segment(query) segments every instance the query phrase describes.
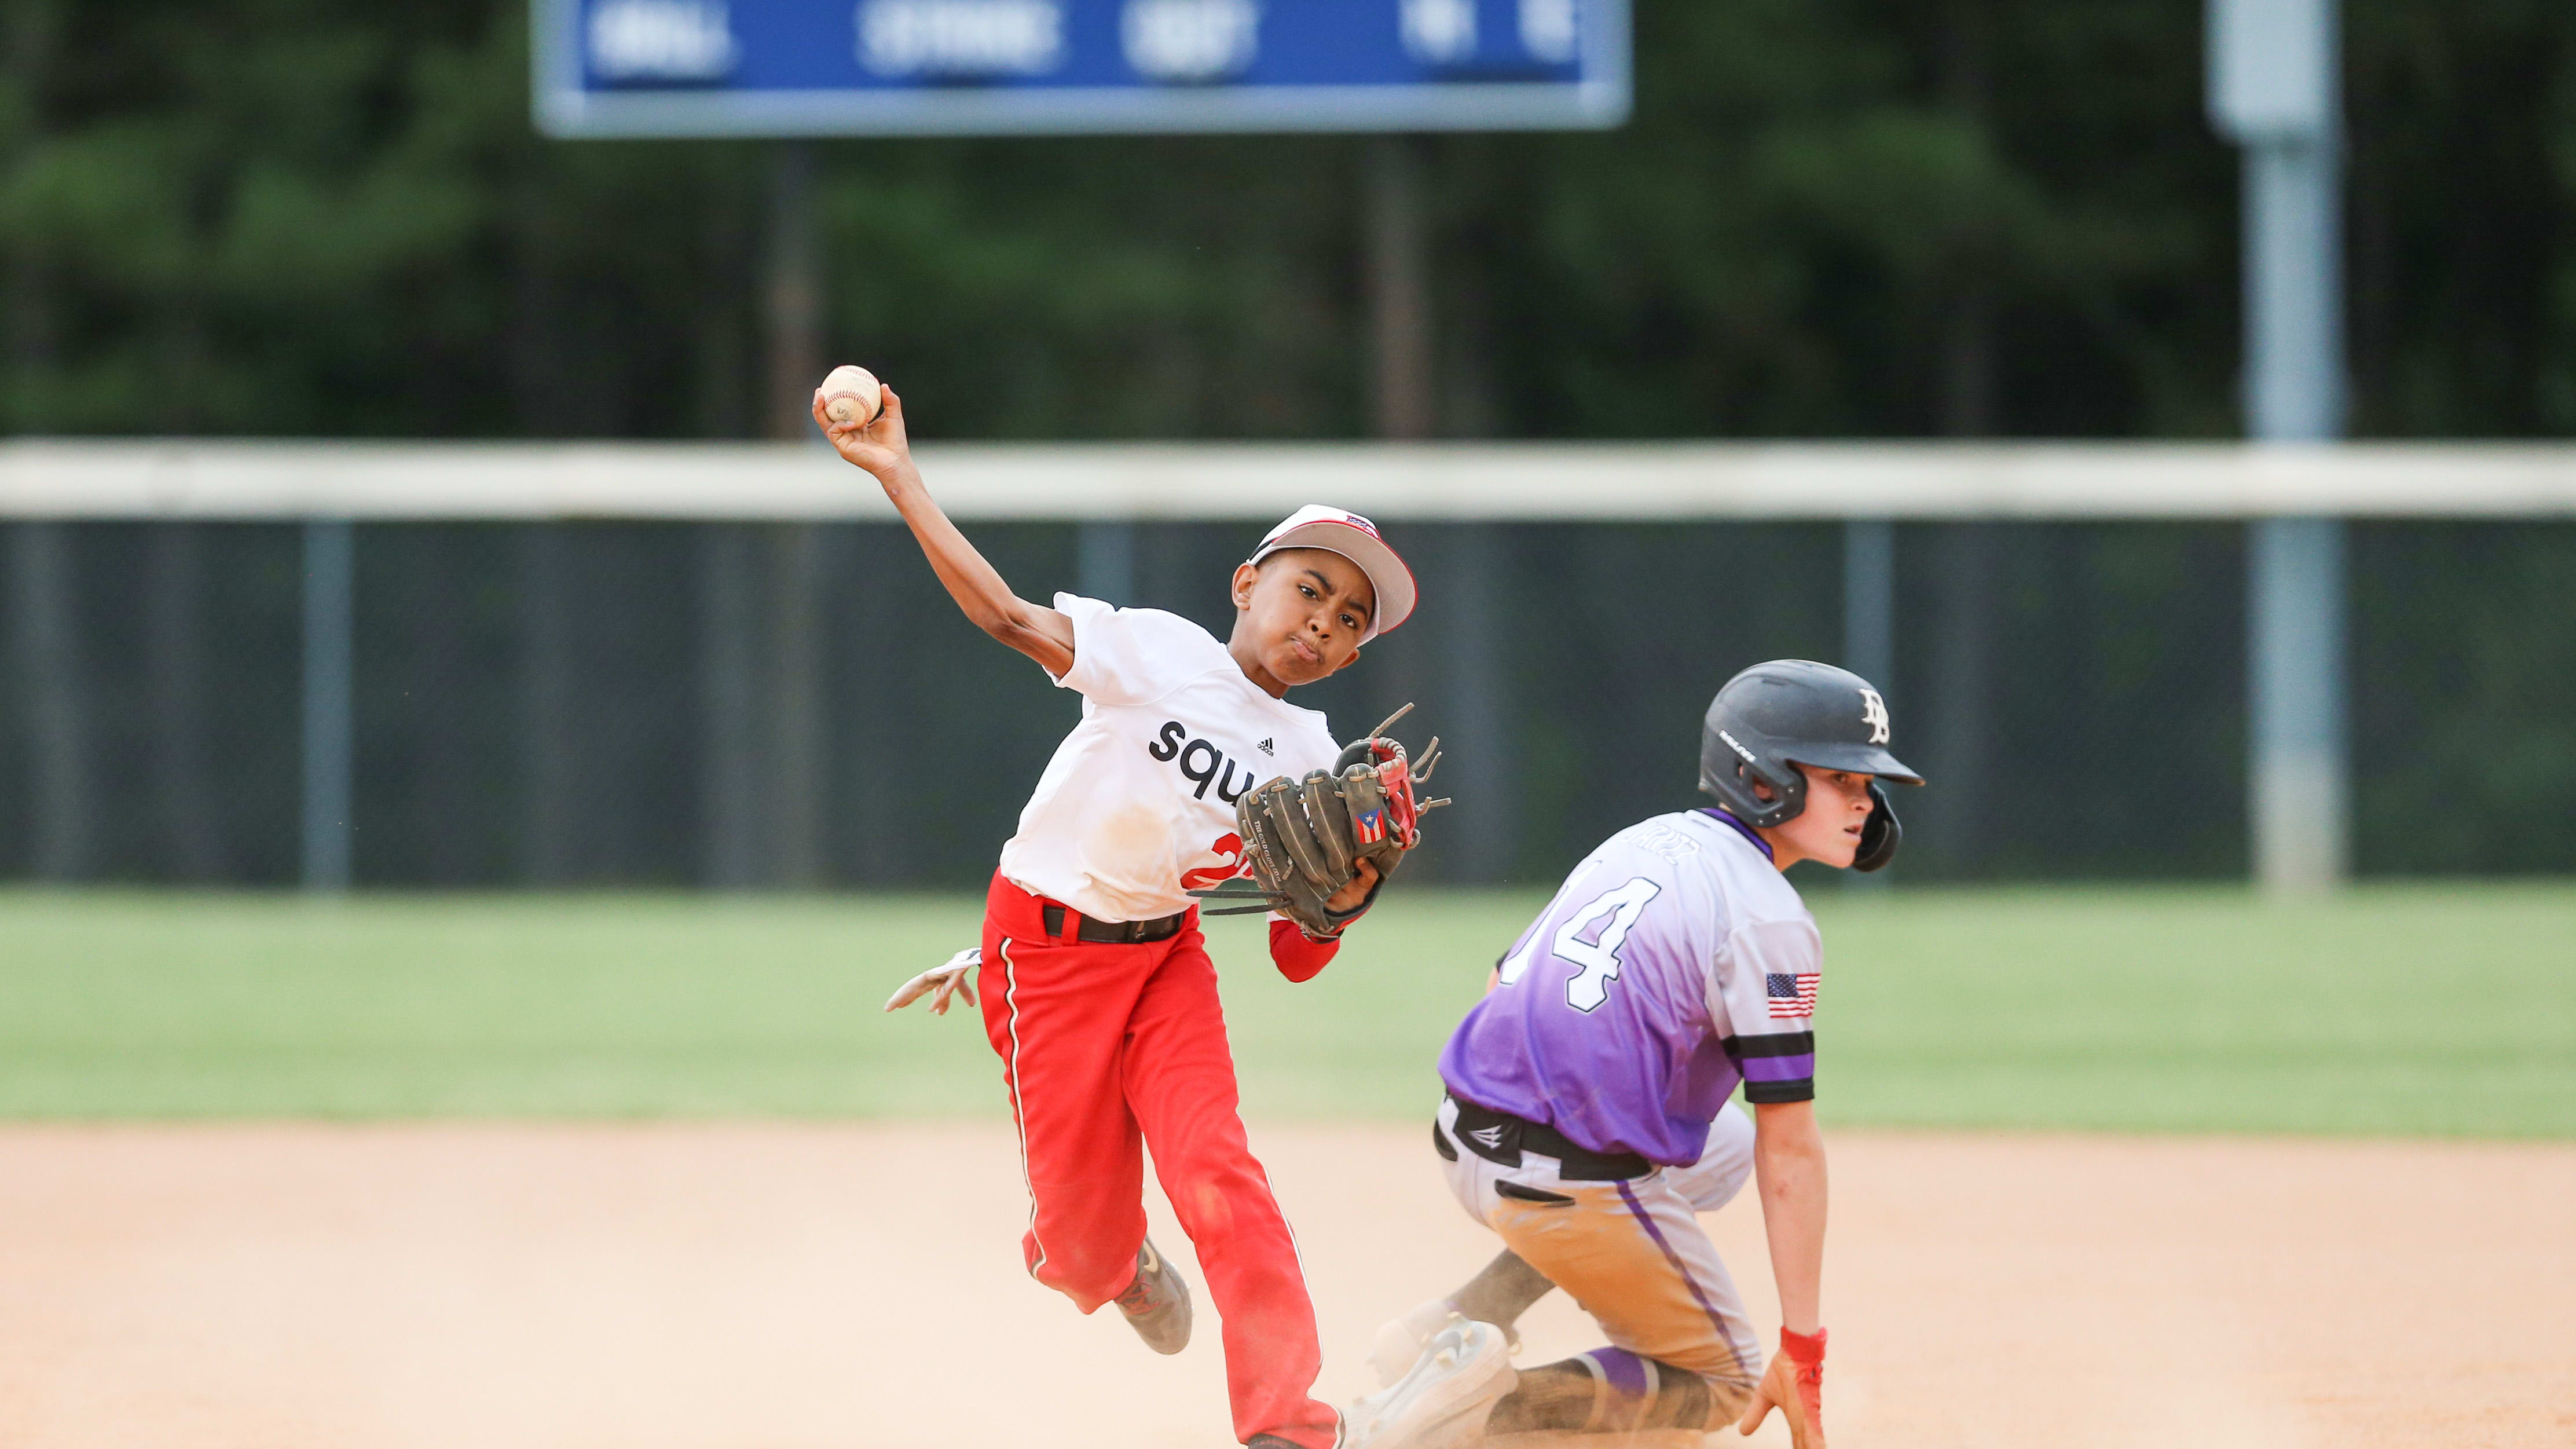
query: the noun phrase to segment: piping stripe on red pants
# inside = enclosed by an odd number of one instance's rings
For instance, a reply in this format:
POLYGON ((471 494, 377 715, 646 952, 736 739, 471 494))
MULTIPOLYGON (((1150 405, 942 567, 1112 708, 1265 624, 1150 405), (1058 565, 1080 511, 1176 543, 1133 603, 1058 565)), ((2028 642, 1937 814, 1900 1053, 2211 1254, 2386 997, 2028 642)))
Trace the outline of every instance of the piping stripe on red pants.
POLYGON ((1143 1148, 1150 1146, 1159 1180, 1197 1254, 1209 1295, 1223 1320, 1229 1392, 1238 1441, 1268 1432, 1310 1449, 1331 1449, 1339 1437, 1339 1416, 1310 1392, 1322 1365, 1319 1342, 1292 1235, 1245 1137, 1213 966, 1195 917, 1172 939, 1107 945, 1076 940, 1079 915, 1068 909, 1056 936, 1046 932, 1041 901, 997 875, 988 894, 981 990, 988 1038, 1004 1063, 1033 1211, 1023 1250, 1031 1274, 1089 1314, 1129 1285, 1144 1235, 1143 1148))

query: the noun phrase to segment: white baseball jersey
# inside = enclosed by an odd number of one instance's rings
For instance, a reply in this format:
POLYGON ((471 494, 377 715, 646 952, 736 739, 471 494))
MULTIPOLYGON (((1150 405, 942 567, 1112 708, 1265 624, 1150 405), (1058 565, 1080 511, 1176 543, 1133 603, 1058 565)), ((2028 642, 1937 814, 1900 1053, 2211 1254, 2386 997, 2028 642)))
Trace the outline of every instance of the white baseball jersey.
POLYGON ((1072 620, 1075 662, 1055 683, 1083 694, 1082 719, 1054 753, 999 860, 1002 875, 1026 891, 1064 903, 1094 920, 1125 921, 1170 916, 1196 903, 1186 892, 1215 885, 1241 871, 1243 851, 1235 826, 1235 801, 1251 786, 1332 766, 1339 752, 1322 714, 1275 699, 1249 680, 1221 642, 1189 620, 1155 609, 1115 609, 1100 601, 1060 592, 1053 605, 1072 620))

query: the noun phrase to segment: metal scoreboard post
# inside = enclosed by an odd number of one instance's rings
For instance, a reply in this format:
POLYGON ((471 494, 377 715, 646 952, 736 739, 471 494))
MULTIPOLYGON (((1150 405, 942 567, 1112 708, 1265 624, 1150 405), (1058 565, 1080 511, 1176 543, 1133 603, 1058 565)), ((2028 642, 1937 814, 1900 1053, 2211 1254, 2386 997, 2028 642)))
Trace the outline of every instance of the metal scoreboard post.
MULTIPOLYGON (((2346 428, 2347 361, 2343 328, 2341 31, 2340 0, 2210 0, 2207 12, 2209 110, 2220 131, 2243 147, 2243 250, 2246 414, 2252 437, 2276 444, 2315 445, 2339 438, 2346 428)), ((2340 517, 2291 514, 2253 520, 2248 543, 2249 817, 2257 878, 2274 892, 2297 894, 2331 888, 2348 875, 2351 849, 2345 529, 2340 517)))
POLYGON ((1628 0, 533 0, 533 89, 536 126, 552 138, 761 137, 1327 131, 1394 132, 1611 128, 1624 122, 1631 104, 1628 0))

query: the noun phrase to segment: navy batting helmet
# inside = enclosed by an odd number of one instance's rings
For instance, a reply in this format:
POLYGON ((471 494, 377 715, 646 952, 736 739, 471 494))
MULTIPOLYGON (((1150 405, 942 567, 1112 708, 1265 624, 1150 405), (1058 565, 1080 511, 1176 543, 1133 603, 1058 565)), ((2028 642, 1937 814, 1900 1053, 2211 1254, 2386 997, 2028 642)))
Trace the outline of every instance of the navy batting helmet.
POLYGON ((1879 781, 1891 779, 1919 786, 1923 779, 1888 752, 1892 728, 1884 701, 1876 689, 1850 671, 1811 661, 1777 660, 1749 667, 1724 684, 1713 700, 1704 719, 1700 786, 1729 812, 1752 827, 1774 827, 1800 815, 1806 803, 1807 782, 1797 765, 1870 774, 1873 809, 1864 826, 1853 869, 1871 872, 1889 863, 1902 840, 1901 828, 1879 781), (1752 787, 1757 781, 1770 789, 1771 799, 1761 799, 1752 787))

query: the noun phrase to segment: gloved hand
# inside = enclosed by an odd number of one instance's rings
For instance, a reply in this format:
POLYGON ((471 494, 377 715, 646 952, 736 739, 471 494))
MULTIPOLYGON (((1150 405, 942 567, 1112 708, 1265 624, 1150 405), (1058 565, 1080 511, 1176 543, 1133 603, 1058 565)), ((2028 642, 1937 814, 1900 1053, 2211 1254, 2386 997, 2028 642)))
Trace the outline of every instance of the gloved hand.
POLYGON ((1202 913, 1209 916, 1274 911, 1297 924, 1310 940, 1332 940, 1373 902, 1378 889, 1419 839, 1419 817, 1448 800, 1417 800, 1416 787, 1427 780, 1440 755, 1436 736, 1419 767, 1411 763, 1403 746, 1383 733, 1413 706, 1407 705, 1366 737, 1345 748, 1332 771, 1314 770, 1298 781, 1282 776, 1245 792, 1237 799, 1237 833, 1245 849, 1243 876, 1189 894, 1209 903, 1202 913))
POLYGON ((1794 1449, 1827 1449, 1821 1422, 1821 1380, 1827 1333, 1821 1328, 1810 1337, 1782 1329, 1780 1354, 1775 1357, 1738 1424, 1740 1434, 1750 1436, 1777 1405, 1789 1425, 1794 1449))
POLYGON ((924 972, 910 979, 888 1000, 884 1010, 890 1012, 903 1008, 924 995, 934 992, 929 1009, 933 1015, 943 1015, 948 1011, 952 995, 960 997, 970 1006, 977 1002, 969 977, 983 963, 979 946, 959 951, 944 965, 924 972))

